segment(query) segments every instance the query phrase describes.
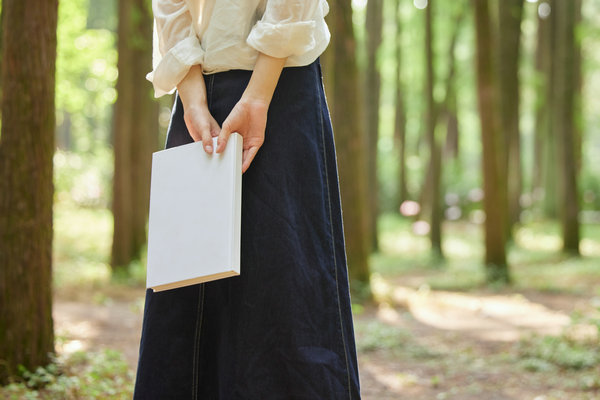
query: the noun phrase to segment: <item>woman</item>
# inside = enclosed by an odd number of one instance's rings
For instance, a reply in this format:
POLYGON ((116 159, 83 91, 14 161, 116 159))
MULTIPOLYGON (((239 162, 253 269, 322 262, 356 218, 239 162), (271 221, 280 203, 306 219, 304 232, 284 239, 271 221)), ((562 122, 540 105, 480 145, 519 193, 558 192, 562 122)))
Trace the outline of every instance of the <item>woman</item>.
POLYGON ((325 0, 153 0, 156 25, 154 71, 149 75, 157 97, 177 89, 178 94, 167 135, 167 148, 202 140, 206 153, 222 152, 232 131, 243 135, 243 160, 241 276, 163 292, 147 291, 134 399, 360 399, 359 382, 352 323, 333 136, 322 83, 318 58, 329 42, 329 32, 324 20, 329 8, 325 0), (211 147, 214 136, 219 136, 216 150, 211 147))

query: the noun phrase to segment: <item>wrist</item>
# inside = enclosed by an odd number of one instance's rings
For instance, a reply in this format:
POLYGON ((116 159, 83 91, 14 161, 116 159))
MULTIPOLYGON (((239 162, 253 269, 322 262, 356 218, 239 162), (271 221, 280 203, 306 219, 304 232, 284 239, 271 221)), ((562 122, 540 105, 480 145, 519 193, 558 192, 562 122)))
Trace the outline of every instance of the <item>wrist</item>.
POLYGON ((186 111, 194 108, 205 107, 207 106, 207 102, 206 89, 201 67, 198 65, 194 65, 190 69, 182 81, 177 86, 177 90, 186 111))
POLYGON ((247 87, 242 96, 242 99, 249 102, 266 104, 268 106, 270 103, 282 70, 286 60, 285 58, 275 58, 259 52, 252 75, 247 87))
POLYGON ((240 100, 242 102, 256 104, 261 104, 269 106, 272 98, 272 94, 260 92, 261 91, 247 90, 243 94, 240 100))

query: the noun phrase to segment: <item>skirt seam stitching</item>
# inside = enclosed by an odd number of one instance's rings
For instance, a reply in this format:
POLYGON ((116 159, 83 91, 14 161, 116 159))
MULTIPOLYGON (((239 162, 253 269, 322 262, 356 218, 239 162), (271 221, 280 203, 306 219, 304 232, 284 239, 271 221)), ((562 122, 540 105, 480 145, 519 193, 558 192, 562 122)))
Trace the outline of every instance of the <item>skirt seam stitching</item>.
POLYGON ((322 104, 320 93, 319 91, 318 99, 319 105, 319 120, 320 124, 321 138, 323 145, 323 154, 325 165, 325 180, 327 188, 328 216, 330 224, 332 243, 332 249, 335 275, 336 289, 336 294, 341 337, 343 346, 344 356, 346 367, 347 383, 349 399, 352 399, 350 380, 350 373, 348 360, 347 347, 344 331, 344 327, 340 301, 338 274, 338 268, 336 256, 333 225, 329 177, 327 169, 327 157, 325 149, 325 142, 323 121, 322 104))
POLYGON ((200 285, 199 290, 196 326, 194 348, 193 370, 193 374, 192 378, 193 380, 192 388, 193 390, 192 397, 194 400, 198 400, 198 390, 199 368, 199 363, 200 341, 203 318, 204 298, 204 285, 200 285))

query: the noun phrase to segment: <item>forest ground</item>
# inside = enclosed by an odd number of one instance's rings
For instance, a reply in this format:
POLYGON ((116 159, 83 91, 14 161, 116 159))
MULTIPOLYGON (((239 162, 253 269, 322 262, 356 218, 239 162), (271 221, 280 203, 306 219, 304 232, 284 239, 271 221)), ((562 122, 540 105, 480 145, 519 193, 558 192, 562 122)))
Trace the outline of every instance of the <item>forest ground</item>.
MULTIPOLYGON (((594 292, 560 293, 531 290, 526 291, 503 289, 493 291, 478 289, 465 292, 431 289, 426 282, 436 271, 426 271, 388 278, 374 277, 374 287, 378 300, 366 306, 355 306, 355 321, 363 400, 409 399, 524 399, 539 400, 562 399, 600 399, 600 365, 583 368, 577 366, 577 357, 585 357, 574 348, 562 349, 541 343, 544 337, 559 337, 566 334, 594 338, 597 333, 596 328, 587 323, 573 324, 572 315, 589 316, 596 315, 600 300, 594 292), (551 353, 563 351, 562 358, 574 358, 574 364, 565 368, 555 365, 551 353)), ((59 352, 96 351, 105 348, 116 349, 123 353, 132 372, 136 366, 143 305, 144 289, 110 285, 90 290, 63 290, 55 297, 54 312, 59 352)))
MULTIPOLYGON (((430 259, 428 237, 414 234, 411 221, 392 214, 380 219, 379 251, 371 256, 373 300, 362 302, 355 295, 353 305, 363 400, 420 399, 494 400, 499 399, 532 400, 569 400, 600 399, 600 218, 582 227, 581 258, 566 257, 560 253, 560 229, 554 221, 529 222, 515 230, 515 243, 508 248, 513 284, 508 287, 489 287, 484 285, 482 225, 461 221, 443 224, 445 261, 430 259)), ((48 370, 37 373, 24 384, 0 389, 0 398, 85 399, 131 399, 144 303, 144 262, 132 264, 128 278, 111 277, 107 261, 111 246, 112 216, 108 210, 69 207, 55 204, 54 279, 55 294, 53 307, 59 370, 59 377, 47 375, 48 370), (55 383, 35 394, 30 385, 35 381, 55 383)))

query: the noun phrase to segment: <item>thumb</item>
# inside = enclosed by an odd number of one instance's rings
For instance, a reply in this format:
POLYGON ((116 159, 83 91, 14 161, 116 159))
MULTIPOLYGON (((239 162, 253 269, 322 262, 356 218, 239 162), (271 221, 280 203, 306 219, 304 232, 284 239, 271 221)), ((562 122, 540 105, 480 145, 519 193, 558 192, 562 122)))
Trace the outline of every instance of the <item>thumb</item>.
POLYGON ((231 120, 231 116, 228 116, 226 120, 224 121, 217 139, 217 148, 215 152, 220 153, 224 151, 228 140, 233 130, 231 120))

